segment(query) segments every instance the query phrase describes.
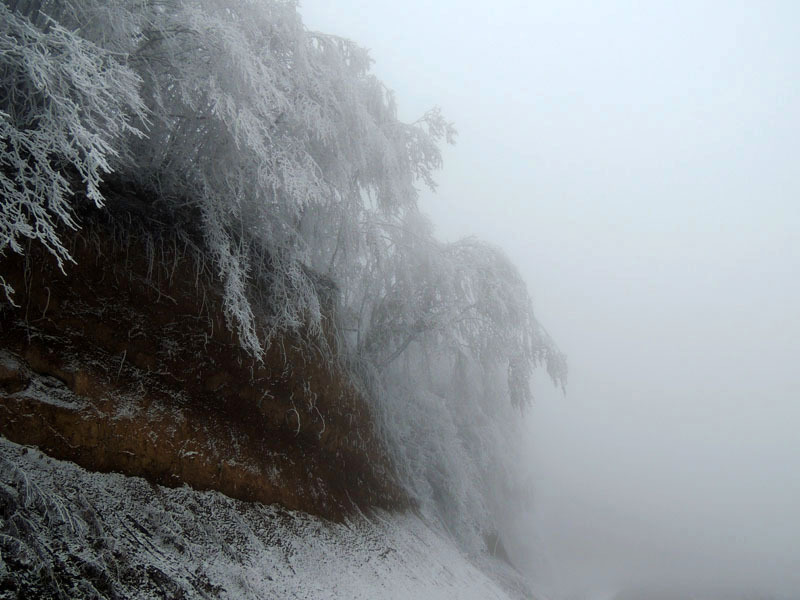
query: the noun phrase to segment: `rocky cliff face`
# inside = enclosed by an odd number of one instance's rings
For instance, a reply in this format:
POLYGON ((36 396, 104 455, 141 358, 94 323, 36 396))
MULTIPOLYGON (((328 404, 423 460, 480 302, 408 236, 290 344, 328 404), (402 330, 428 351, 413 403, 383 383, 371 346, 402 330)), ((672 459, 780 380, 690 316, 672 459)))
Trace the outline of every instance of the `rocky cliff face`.
POLYGON ((15 290, 15 306, 3 305, 0 323, 0 434, 17 443, 36 446, 53 457, 72 461, 90 470, 140 476, 154 483, 175 487, 186 484, 199 490, 217 490, 233 498, 271 503, 337 519, 354 506, 401 507, 408 502, 393 480, 389 461, 375 434, 367 404, 340 369, 328 365, 291 335, 275 340, 262 363, 244 354, 223 320, 215 279, 204 272, 191 253, 174 241, 122 238, 99 225, 73 237, 72 254, 77 264, 67 265, 65 275, 42 249, 32 246, 24 257, 13 255, 2 258, 0 271, 15 290))

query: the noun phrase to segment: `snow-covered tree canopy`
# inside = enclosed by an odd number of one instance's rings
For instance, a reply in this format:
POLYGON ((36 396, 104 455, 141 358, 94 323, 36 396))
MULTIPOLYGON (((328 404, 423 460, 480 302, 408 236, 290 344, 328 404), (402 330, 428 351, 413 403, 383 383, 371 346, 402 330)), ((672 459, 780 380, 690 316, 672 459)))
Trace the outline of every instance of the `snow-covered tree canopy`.
POLYGON ((244 347, 257 359, 277 334, 297 330, 324 340, 320 275, 333 282, 339 294, 336 327, 345 356, 374 399, 412 490, 422 499, 456 494, 461 504, 486 492, 492 460, 482 457, 483 469, 458 482, 471 459, 463 448, 477 435, 483 444, 501 428, 500 417, 479 417, 530 403, 530 372, 542 363, 555 381, 564 383, 565 361, 534 317, 525 283, 499 250, 470 238, 454 244, 438 243, 417 208, 418 185, 434 187, 433 173, 441 166, 440 143, 453 141, 455 130, 435 108, 410 125, 398 120, 394 97, 370 72, 369 54, 349 40, 305 30, 292 0, 4 0, 0 5, 0 178, 3 198, 0 220, 0 253, 24 251, 24 240, 41 241, 60 262, 71 260, 62 240, 64 228, 76 228, 76 198, 87 198, 99 208, 104 205, 102 178, 108 176, 141 190, 179 223, 189 217, 220 280, 226 317, 244 347), (424 443, 409 447, 403 432, 421 419, 423 409, 444 428, 447 448, 424 443), (454 396, 466 377, 478 377, 483 388, 454 396), (445 465, 438 475, 419 471, 423 461, 445 465))

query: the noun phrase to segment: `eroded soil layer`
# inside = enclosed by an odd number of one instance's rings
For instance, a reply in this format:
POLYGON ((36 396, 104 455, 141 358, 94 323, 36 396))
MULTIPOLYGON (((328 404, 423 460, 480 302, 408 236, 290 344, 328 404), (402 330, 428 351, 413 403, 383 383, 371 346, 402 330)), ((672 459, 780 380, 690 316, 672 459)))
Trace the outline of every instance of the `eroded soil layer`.
POLYGON ((5 302, 0 311, 0 434, 17 443, 36 446, 53 457, 72 461, 89 470, 140 476, 152 482, 173 487, 186 484, 198 490, 217 490, 233 498, 271 503, 339 519, 352 505, 397 508, 407 503, 393 479, 385 451, 377 439, 367 405, 339 369, 289 335, 274 341, 262 363, 254 360, 240 349, 221 312, 217 282, 197 262, 195 253, 175 242, 123 239, 95 229, 74 237, 71 252, 77 263, 65 266, 65 275, 43 249, 33 245, 24 257, 14 254, 1 258, 0 272, 14 288, 15 308, 5 302))

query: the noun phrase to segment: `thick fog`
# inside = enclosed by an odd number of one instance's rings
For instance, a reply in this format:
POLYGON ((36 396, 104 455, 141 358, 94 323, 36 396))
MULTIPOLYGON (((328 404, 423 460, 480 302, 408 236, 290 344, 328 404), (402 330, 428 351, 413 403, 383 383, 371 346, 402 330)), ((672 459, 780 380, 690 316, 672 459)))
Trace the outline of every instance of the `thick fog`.
POLYGON ((566 397, 540 377, 537 404, 529 414, 531 466, 537 495, 526 524, 536 535, 515 549, 552 596, 598 598, 630 586, 753 592, 753 598, 800 593, 800 290, 796 272, 800 264, 800 6, 793 2, 501 2, 304 0, 300 9, 308 27, 348 37, 371 49, 377 75, 396 91, 402 118, 412 120, 437 103, 460 130, 457 145, 446 150, 438 194, 425 196, 424 207, 446 240, 472 233, 502 246, 522 271, 532 291, 538 316, 570 359, 570 377, 566 397))

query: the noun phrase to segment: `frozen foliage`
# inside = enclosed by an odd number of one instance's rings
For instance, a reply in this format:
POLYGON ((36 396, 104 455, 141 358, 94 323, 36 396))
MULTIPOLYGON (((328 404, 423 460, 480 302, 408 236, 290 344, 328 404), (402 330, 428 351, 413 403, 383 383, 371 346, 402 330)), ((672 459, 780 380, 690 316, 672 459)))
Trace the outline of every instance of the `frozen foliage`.
POLYGON ((144 106, 138 94, 139 79, 132 70, 118 63, 111 54, 54 22, 49 22, 46 33, 0 3, 0 192, 3 198, 0 208, 0 255, 9 249, 22 253, 25 239, 35 239, 45 245, 61 263, 70 258, 57 233, 58 225, 75 228, 69 178, 73 173, 82 181, 86 196, 98 206, 102 206, 103 198, 99 188, 102 174, 110 171, 109 158, 118 155, 129 135, 139 136, 142 132, 131 124, 131 116, 144 116, 144 106))
POLYGON ((180 598, 283 599, 298 598, 361 599, 496 599, 531 598, 525 582, 509 567, 490 559, 468 558, 440 533, 416 517, 382 514, 355 517, 340 525, 281 508, 235 501, 215 492, 195 492, 188 488, 170 489, 153 486, 140 479, 113 474, 91 474, 69 463, 59 462, 0 438, 0 598, 180 598))
POLYGON ((412 126, 398 122, 390 93, 368 72, 369 60, 365 52, 347 40, 305 31, 292 3, 205 0, 196 2, 175 2, 151 16, 133 53, 144 81, 143 93, 153 114, 147 140, 135 146, 135 169, 125 175, 183 209, 192 208, 198 212, 206 244, 224 283, 226 312, 244 344, 257 356, 263 343, 281 331, 308 325, 312 335, 320 332, 322 316, 316 286, 304 265, 321 272, 336 271, 336 261, 352 261, 362 234, 357 230, 350 237, 319 228, 356 219, 368 204, 381 214, 392 215, 415 204, 415 178, 431 183, 431 171, 441 163, 436 141, 451 131, 436 110, 412 126), (270 318, 258 332, 252 305, 270 308, 270 318))
POLYGON ((555 381, 564 383, 566 362, 534 317, 524 281, 499 250, 471 239, 447 245, 435 241, 429 223, 417 212, 417 185, 434 186, 433 172, 441 166, 440 143, 453 141, 455 130, 435 108, 410 125, 398 120, 393 95, 370 72, 367 52, 348 40, 305 30, 293 2, 277 0, 166 0, 154 3, 137 0, 4 0, 0 81, 4 202, 0 220, 1 250, 22 251, 21 238, 39 238, 61 261, 68 256, 58 236, 58 224, 75 227, 68 178, 79 180, 95 205, 103 204, 100 176, 113 168, 116 181, 147 192, 155 211, 184 237, 199 236, 204 254, 219 275, 228 323, 256 359, 279 333, 298 331, 325 351, 334 329, 349 366, 374 401, 382 427, 409 490, 429 513, 435 513, 474 545, 492 525, 493 506, 510 492, 517 411, 531 403, 529 378, 536 365, 543 365, 555 381), (335 323, 321 307, 338 297, 335 323))

